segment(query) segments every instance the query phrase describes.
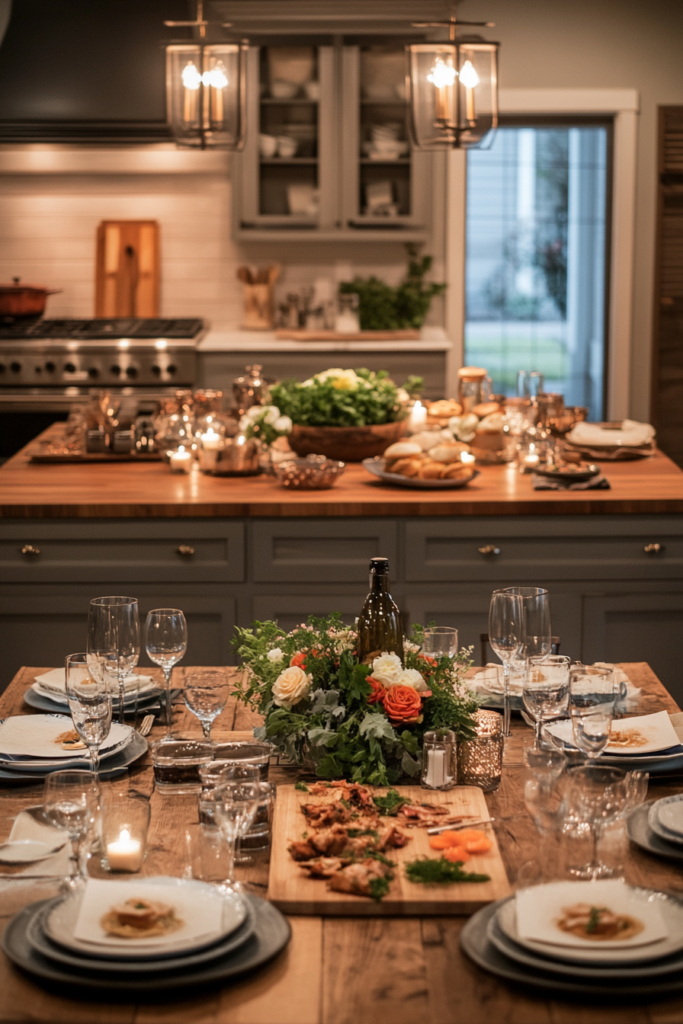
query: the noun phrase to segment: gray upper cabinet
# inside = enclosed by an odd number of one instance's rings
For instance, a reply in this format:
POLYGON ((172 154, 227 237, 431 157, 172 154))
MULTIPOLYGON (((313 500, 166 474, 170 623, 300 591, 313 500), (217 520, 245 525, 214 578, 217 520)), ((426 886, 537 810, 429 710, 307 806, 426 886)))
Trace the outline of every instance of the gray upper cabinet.
POLYGON ((403 41, 392 44, 381 46, 263 46, 250 48, 247 63, 247 142, 243 153, 236 156, 234 230, 236 239, 261 241, 320 240, 425 241, 430 231, 432 154, 413 152, 409 143, 405 94, 405 58, 403 41))

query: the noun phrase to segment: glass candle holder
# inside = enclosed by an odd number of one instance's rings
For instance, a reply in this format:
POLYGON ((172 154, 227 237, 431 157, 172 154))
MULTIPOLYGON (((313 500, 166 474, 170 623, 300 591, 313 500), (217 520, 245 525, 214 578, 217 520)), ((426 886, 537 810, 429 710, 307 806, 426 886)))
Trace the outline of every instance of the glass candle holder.
POLYGON ((201 786, 199 771, 200 766, 208 764, 214 759, 213 745, 209 742, 192 739, 180 739, 173 737, 164 739, 152 745, 155 786, 160 792, 183 794, 195 794, 200 792, 201 786))
POLYGON ((221 763, 222 768, 231 765, 253 765, 259 768, 259 777, 261 782, 266 782, 268 778, 270 759, 274 749, 270 743, 253 740, 254 741, 233 741, 214 744, 214 760, 221 763))
POLYGON ((477 786, 487 793, 497 789, 501 781, 504 743, 502 716, 496 712, 479 709, 474 716, 476 736, 472 739, 462 740, 458 746, 458 784, 477 786))
POLYGON ((456 784, 457 778, 456 738, 454 732, 445 728, 426 732, 423 739, 423 747, 421 785, 426 789, 443 790, 451 788, 456 784))
POLYGON ((145 798, 132 795, 127 790, 118 790, 114 788, 104 793, 102 798, 101 839, 101 863, 105 869, 114 872, 136 873, 141 869, 147 850, 147 839, 151 812, 149 803, 145 798))

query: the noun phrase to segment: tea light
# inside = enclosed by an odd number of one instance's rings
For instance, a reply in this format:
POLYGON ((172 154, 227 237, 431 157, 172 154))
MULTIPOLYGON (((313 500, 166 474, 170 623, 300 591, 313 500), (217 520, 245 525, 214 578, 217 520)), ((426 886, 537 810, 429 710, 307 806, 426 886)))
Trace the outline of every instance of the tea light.
POLYGON ((427 410, 418 399, 414 404, 408 422, 408 430, 412 433, 417 433, 424 429, 427 419, 427 410))
POLYGON ((476 460, 474 455, 470 452, 463 451, 460 456, 462 464, 473 464, 476 460))
POLYGON ((491 792, 498 788, 501 780, 504 743, 502 727, 502 716, 495 712, 481 709, 474 713, 475 738, 460 742, 458 748, 458 784, 477 786, 485 792, 491 792))
POLYGON ((130 833, 127 829, 122 829, 118 840, 109 842, 106 847, 106 856, 110 870, 137 872, 142 864, 143 856, 142 843, 138 840, 131 838, 130 833))
POLYGON ((192 453, 188 451, 181 445, 178 450, 172 453, 170 457, 170 467, 172 472, 189 474, 191 470, 192 458, 192 453))
POLYGON ((223 438, 211 426, 207 431, 200 435, 200 439, 202 455, 201 462, 201 468, 206 471, 211 472, 216 468, 218 450, 223 446, 223 438))

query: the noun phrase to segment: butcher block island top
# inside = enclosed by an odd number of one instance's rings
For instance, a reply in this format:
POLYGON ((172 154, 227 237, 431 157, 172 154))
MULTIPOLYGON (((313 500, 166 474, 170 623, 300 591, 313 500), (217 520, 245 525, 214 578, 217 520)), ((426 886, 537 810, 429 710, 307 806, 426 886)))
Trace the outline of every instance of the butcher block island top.
POLYGON ((69 518, 376 517, 405 516, 584 515, 643 514, 673 514, 683 512, 683 472, 661 451, 644 460, 602 464, 601 468, 611 484, 610 490, 533 491, 530 475, 521 475, 514 465, 480 466, 480 474, 467 487, 457 490, 420 490, 386 485, 371 476, 360 464, 349 464, 333 489, 320 491, 291 491, 281 487, 275 478, 264 475, 243 478, 206 476, 197 470, 188 475, 173 474, 163 462, 66 464, 33 464, 29 462, 30 444, 0 468, 0 519, 69 518))

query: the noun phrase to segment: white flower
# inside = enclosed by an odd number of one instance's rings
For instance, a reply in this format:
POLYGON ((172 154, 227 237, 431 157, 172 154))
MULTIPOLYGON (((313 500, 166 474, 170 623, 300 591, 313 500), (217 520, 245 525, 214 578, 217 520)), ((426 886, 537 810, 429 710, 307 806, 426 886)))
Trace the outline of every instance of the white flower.
POLYGON ((280 673, 273 686, 273 695, 274 703, 289 710, 301 700, 308 695, 312 684, 312 676, 297 666, 291 666, 280 673))
POLYGON ((253 421, 260 418, 265 408, 259 405, 254 405, 249 408, 246 413, 245 416, 248 420, 253 421))
POLYGON ((266 424, 274 425, 280 417, 280 410, 275 406, 266 406, 263 410, 263 419, 266 424))
POLYGON ((420 651, 420 646, 408 640, 404 640, 404 650, 410 652, 416 653, 420 651))
POLYGON ((284 654, 280 648, 276 647, 269 651, 267 655, 268 660, 275 663, 279 663, 283 660, 284 654))
POLYGON ((404 388, 400 387, 397 390, 397 401, 401 404, 406 404, 410 401, 410 397, 407 391, 404 388))
POLYGON ((384 653, 379 657, 374 659, 372 666, 372 676, 386 687, 390 687, 397 684, 403 671, 403 667, 400 659, 395 653, 384 653))
POLYGON ((357 390, 361 382, 353 369, 345 370, 341 368, 331 368, 316 375, 315 379, 323 383, 329 381, 335 389, 342 390, 357 390))
POLYGON ((310 379, 308 379, 303 382, 301 386, 304 387, 309 387, 313 386, 314 382, 313 379, 308 378, 310 379))
POLYGON ((396 684, 410 687, 414 689, 418 692, 422 692, 428 689, 428 687, 419 671, 415 669, 405 669, 399 676, 396 684))
POLYGON ((292 428, 292 421, 288 416, 282 415, 273 423, 274 429, 280 433, 287 434, 291 432, 292 428))

